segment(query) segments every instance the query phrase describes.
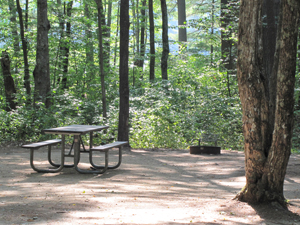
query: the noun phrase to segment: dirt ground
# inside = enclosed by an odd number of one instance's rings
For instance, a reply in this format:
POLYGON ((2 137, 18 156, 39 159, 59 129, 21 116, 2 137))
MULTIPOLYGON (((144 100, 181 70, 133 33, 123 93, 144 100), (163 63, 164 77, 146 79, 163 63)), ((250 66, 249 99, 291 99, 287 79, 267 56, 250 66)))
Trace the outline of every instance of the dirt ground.
MULTIPOLYGON (((110 170, 102 175, 79 174, 72 168, 65 168, 61 173, 49 174, 37 173, 32 170, 29 164, 29 150, 14 146, 1 147, 0 154, 0 225, 13 224, 117 224, 210 224, 300 224, 300 155, 292 155, 289 164, 284 187, 285 195, 290 203, 288 211, 275 204, 273 205, 252 206, 245 203, 232 200, 245 183, 244 170, 244 156, 242 152, 222 150, 221 155, 192 155, 186 150, 151 150, 133 149, 124 151, 122 164, 118 169, 110 170)), ((41 149, 36 155, 37 160, 46 166, 46 149, 41 149)), ((87 167, 88 158, 83 156, 81 167, 87 167)), ((113 154, 111 160, 117 160, 113 154)), ((59 151, 53 155, 59 155, 59 151)))

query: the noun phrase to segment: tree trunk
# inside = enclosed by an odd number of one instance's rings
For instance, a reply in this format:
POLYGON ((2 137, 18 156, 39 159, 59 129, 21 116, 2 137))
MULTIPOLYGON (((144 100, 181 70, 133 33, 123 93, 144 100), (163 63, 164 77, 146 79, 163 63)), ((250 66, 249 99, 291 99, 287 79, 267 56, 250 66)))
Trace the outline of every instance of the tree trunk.
POLYGON ((117 26, 116 37, 115 41, 114 54, 114 66, 116 65, 117 51, 118 36, 119 34, 119 20, 120 22, 119 15, 120 7, 120 3, 118 3, 117 18, 117 26))
POLYGON ((108 39, 107 43, 108 59, 108 65, 110 65, 110 61, 111 55, 110 57, 111 50, 110 46, 111 38, 111 26, 112 4, 112 0, 109 0, 108 4, 107 21, 107 41, 108 39))
POLYGON ((294 102, 293 98, 296 62, 297 38, 299 11, 299 2, 296 0, 281 0, 280 15, 276 45, 276 50, 274 62, 274 71, 277 75, 277 86, 275 118, 273 131, 268 130, 271 121, 269 117, 270 109, 269 105, 271 100, 268 97, 268 78, 264 69, 264 64, 263 59, 264 53, 262 37, 262 2, 257 0, 253 1, 242 0, 240 7, 240 20, 238 48, 238 73, 239 91, 242 104, 243 114, 243 127, 245 142, 246 187, 236 196, 240 200, 250 202, 265 202, 276 201, 285 206, 285 201, 283 193, 283 184, 291 149, 291 143, 293 119, 293 110, 294 102), (272 142, 268 142, 270 135, 272 142))
MULTIPOLYGON (((212 4, 211 17, 211 39, 213 39, 214 31, 214 10, 215 12, 214 6, 215 2, 216 1, 212 0, 212 4)), ((214 60, 213 53, 214 49, 213 48, 213 44, 211 44, 211 65, 213 65, 213 58, 214 60)))
POLYGON ((58 72, 59 76, 57 79, 57 83, 59 86, 59 82, 60 84, 63 68, 62 70, 63 53, 65 48, 64 47, 65 43, 64 42, 65 29, 64 28, 65 26, 64 21, 65 9, 65 5, 63 8, 62 5, 61 0, 57 0, 57 8, 59 24, 59 32, 60 36, 56 62, 54 76, 53 88, 55 86, 56 78, 56 74, 57 62, 58 64, 58 72))
POLYGON ((185 0, 179 0, 177 1, 178 7, 178 41, 181 42, 187 42, 186 22, 186 9, 185 0))
POLYGON ((145 36, 146 18, 146 10, 145 12, 146 6, 146 0, 142 0, 141 14, 140 31, 141 38, 140 39, 140 49, 137 62, 136 65, 141 68, 143 68, 144 64, 145 50, 145 36))
POLYGON ((28 58, 27 49, 27 42, 25 38, 24 30, 24 26, 23 21, 22 11, 19 0, 16 0, 17 4, 18 16, 19 14, 20 32, 21 36, 23 53, 24 65, 24 85, 26 89, 27 98, 27 102, 28 104, 30 103, 31 93, 30 81, 29 68, 28 58))
POLYGON ((154 81, 155 77, 155 35, 154 24, 153 7, 153 0, 149 0, 149 14, 150 32, 150 81, 154 81))
MULTIPOLYGON (((277 88, 276 89, 277 81, 277 73, 274 63, 275 52, 276 46, 277 28, 280 6, 280 0, 264 0, 263 3, 263 45, 263 56, 264 60, 263 64, 266 78, 268 82, 266 89, 267 98, 269 99, 269 132, 272 132, 274 129, 275 111, 275 107, 277 88)), ((271 146, 272 139, 272 135, 269 135, 267 142, 267 146, 271 146)))
MULTIPOLYGON (((10 20, 12 24, 12 35, 14 50, 14 58, 17 58, 17 61, 19 60, 18 59, 20 55, 20 45, 19 35, 17 29, 16 12, 17 9, 16 8, 14 0, 9 0, 9 6, 11 17, 10 15, 10 20)), ((17 73, 18 73, 18 63, 19 62, 16 62, 14 66, 14 72, 17 73)))
POLYGON ((230 79, 230 75, 236 75, 236 64, 235 62, 237 57, 236 46, 237 43, 234 40, 232 36, 233 33, 237 33, 237 29, 238 25, 236 21, 238 17, 239 8, 237 0, 221 0, 221 49, 222 69, 225 69, 227 82, 228 96, 231 97, 230 79))
POLYGON ((139 20, 140 22, 139 7, 139 0, 136 0, 136 2, 135 4, 133 0, 132 3, 134 7, 132 7, 133 9, 134 18, 135 22, 135 27, 134 31, 135 35, 135 41, 136 49, 134 49, 135 59, 134 65, 138 65, 138 63, 140 56, 140 46, 139 39, 140 29, 140 25, 139 20))
POLYGON ((47 0, 38 0, 37 3, 37 41, 36 62, 36 66, 33 72, 35 83, 35 102, 42 101, 45 105, 47 109, 50 105, 50 98, 49 100, 50 92, 50 82, 49 59, 48 35, 48 33, 50 28, 50 24, 47 18, 47 0))
POLYGON ((73 1, 71 1, 67 3, 67 9, 66 16, 67 14, 66 31, 66 40, 64 41, 63 52, 63 62, 62 60, 63 70, 62 87, 63 89, 67 89, 68 87, 67 82, 67 78, 69 62, 70 43, 71 41, 71 25, 70 21, 72 10, 73 1))
POLYGON ((120 21, 120 60, 119 71, 120 83, 119 87, 120 99, 119 117, 118 136, 118 141, 129 141, 129 90, 128 71, 128 67, 129 49, 128 51, 129 43, 129 0, 121 0, 120 11, 120 18, 122 18, 120 21))
POLYGON ((6 105, 6 111, 10 111, 16 109, 15 97, 16 91, 14 81, 11 75, 10 65, 10 61, 8 53, 5 51, 2 52, 1 65, 3 73, 4 86, 5 90, 5 95, 7 104, 6 105))
POLYGON ((167 80, 168 80, 168 60, 169 50, 168 31, 168 18, 167 9, 166 0, 161 0, 162 19, 162 34, 163 46, 163 50, 161 60, 161 65, 162 79, 167 80))
POLYGON ((102 114, 105 119, 107 116, 106 102, 105 83, 105 76, 104 63, 103 44, 103 38, 102 27, 103 17, 102 19, 103 14, 102 9, 103 11, 102 0, 96 0, 97 7, 98 11, 98 30, 99 48, 99 62, 100 70, 101 84, 102 102, 102 114))
MULTIPOLYGON (((87 20, 85 32, 86 32, 86 68, 87 78, 89 82, 89 83, 93 81, 95 77, 94 75, 95 71, 94 64, 94 53, 93 36, 91 30, 91 23, 88 21, 87 20)), ((90 20, 91 15, 88 2, 86 0, 85 2, 85 11, 84 13, 87 19, 90 20)))

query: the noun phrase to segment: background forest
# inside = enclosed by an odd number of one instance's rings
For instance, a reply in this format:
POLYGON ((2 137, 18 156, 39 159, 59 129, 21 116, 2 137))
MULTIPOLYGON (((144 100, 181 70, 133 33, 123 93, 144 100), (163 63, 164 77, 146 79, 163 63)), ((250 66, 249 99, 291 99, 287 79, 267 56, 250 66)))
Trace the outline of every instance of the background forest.
MULTIPOLYGON (((130 94, 130 129, 129 140, 132 148, 184 148, 197 143, 201 132, 219 134, 219 145, 224 149, 243 149, 242 116, 236 74, 236 49, 239 7, 239 0, 189 0, 167 1, 168 37, 169 52, 168 57, 167 77, 162 73, 161 64, 165 41, 162 35, 163 20, 161 2, 157 0, 130 0, 129 74, 130 94)), ((35 83, 33 75, 36 63, 37 33, 37 1, 0 0, 1 27, 0 34, 0 46, 2 54, 2 61, 0 85, 0 142, 42 140, 48 137, 40 132, 45 128, 74 124, 105 124, 110 126, 108 133, 101 135, 103 140, 117 137, 119 105, 119 68, 119 21, 119 2, 115 0, 48 1, 48 19, 51 27, 48 33, 51 91, 50 105, 35 100, 33 96, 35 83), (14 90, 8 93, 3 64, 5 57, 9 58, 10 70, 14 90), (15 104, 9 104, 10 98, 15 104), (99 23, 102 25, 99 33, 99 23)), ((293 151, 299 149, 300 144, 298 91, 299 85, 297 82, 295 94, 295 121, 293 143, 293 151)))

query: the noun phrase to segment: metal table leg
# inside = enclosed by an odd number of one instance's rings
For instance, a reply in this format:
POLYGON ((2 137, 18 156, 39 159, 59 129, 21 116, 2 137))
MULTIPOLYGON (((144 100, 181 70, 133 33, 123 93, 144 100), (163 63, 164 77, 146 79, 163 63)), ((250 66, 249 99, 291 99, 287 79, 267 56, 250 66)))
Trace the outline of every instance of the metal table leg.
POLYGON ((102 174, 107 170, 108 166, 108 151, 105 151, 105 166, 100 170, 88 170, 80 169, 78 166, 80 159, 80 150, 79 135, 75 135, 74 138, 74 146, 75 144, 74 153, 74 164, 76 171, 80 172, 78 173, 91 174, 102 174))
MULTIPOLYGON (((60 167, 61 165, 62 164, 58 164, 53 162, 51 156, 51 146, 48 146, 48 161, 52 166, 56 167, 60 167)), ((62 135, 62 139, 61 148, 64 152, 65 150, 65 135, 62 135)), ((66 164, 68 165, 64 165, 64 167, 69 168, 74 167, 74 164, 66 164)), ((65 153, 64 154, 66 157, 65 153)))

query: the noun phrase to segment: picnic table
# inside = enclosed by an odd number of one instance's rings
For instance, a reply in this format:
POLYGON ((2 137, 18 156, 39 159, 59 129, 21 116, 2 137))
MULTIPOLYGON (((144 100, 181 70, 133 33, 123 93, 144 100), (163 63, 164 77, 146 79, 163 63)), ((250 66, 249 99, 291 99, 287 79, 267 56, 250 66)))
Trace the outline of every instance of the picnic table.
POLYGON ((129 143, 126 141, 118 141, 104 145, 93 147, 93 133, 101 131, 110 127, 108 126, 84 125, 71 125, 67 126, 45 129, 41 131, 46 134, 61 135, 61 139, 55 139, 46 141, 23 145, 21 146, 24 148, 30 149, 30 164, 33 170, 38 172, 53 173, 59 172, 65 167, 73 167, 80 173, 87 173, 85 174, 93 173, 100 174, 104 173, 108 169, 114 169, 118 168, 121 164, 122 158, 122 147, 129 143), (43 169, 37 168, 34 164, 34 151, 44 146, 48 146, 48 162, 56 168, 43 169), (117 164, 113 166, 108 166, 108 151, 113 148, 119 148, 119 160, 117 164), (51 157, 51 146, 61 143, 60 164, 54 163, 51 157), (81 153, 89 153, 89 161, 91 165, 92 170, 85 169, 79 168, 80 156, 81 153), (96 165, 93 160, 93 152, 96 151, 104 152, 105 158, 104 166, 96 165), (74 137, 72 146, 68 154, 65 153, 65 135, 71 135, 74 137), (86 150, 82 141, 81 136, 89 133, 90 138, 89 149, 90 150, 86 150), (65 157, 73 157, 74 161, 73 164, 65 164, 65 157), (71 153, 74 146, 74 154, 71 153), (82 151, 80 145, 84 146, 82 151))

